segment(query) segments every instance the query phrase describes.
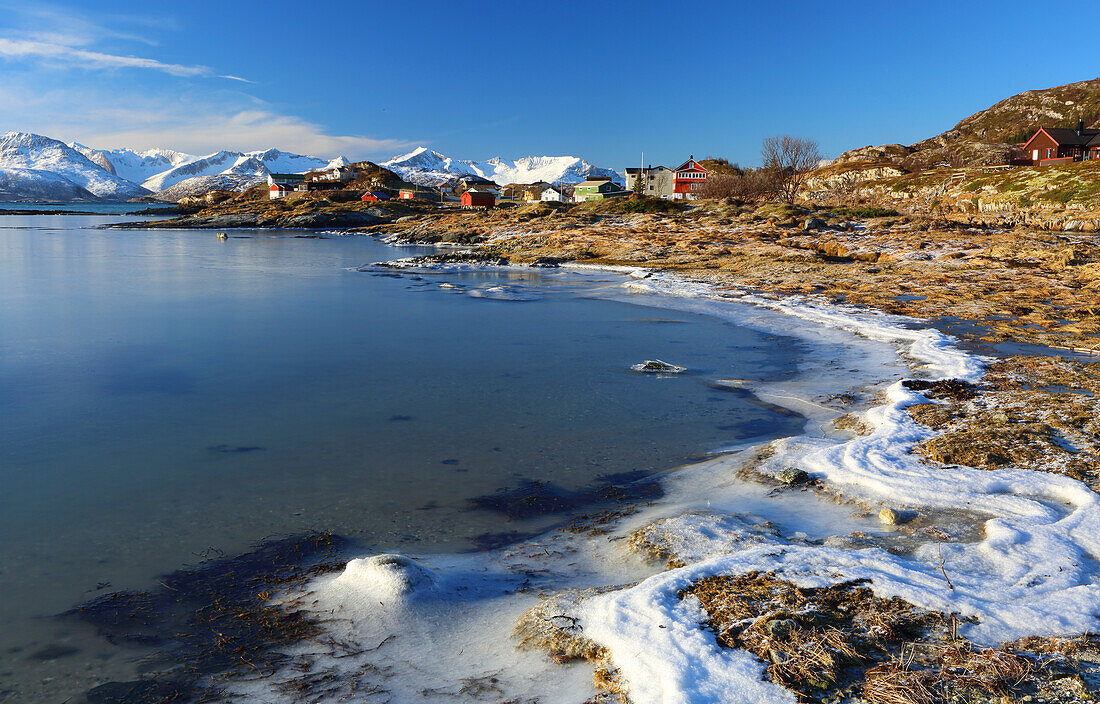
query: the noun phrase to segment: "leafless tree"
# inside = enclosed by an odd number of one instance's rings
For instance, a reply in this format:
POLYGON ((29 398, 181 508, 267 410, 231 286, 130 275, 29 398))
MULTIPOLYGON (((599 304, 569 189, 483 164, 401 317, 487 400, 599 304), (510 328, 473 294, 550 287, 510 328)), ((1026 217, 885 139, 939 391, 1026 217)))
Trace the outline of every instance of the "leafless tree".
POLYGON ((817 143, 812 140, 784 135, 768 137, 763 142, 761 151, 764 168, 772 172, 779 183, 779 195, 789 203, 793 203, 802 184, 810 171, 816 167, 821 160, 821 156, 817 143))

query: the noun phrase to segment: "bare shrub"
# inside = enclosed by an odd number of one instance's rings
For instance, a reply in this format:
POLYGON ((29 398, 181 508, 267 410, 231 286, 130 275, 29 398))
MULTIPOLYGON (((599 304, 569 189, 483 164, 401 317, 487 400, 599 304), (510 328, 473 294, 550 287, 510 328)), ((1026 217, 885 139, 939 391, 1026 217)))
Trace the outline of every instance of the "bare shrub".
POLYGON ((764 168, 773 174, 778 186, 778 195, 789 203, 793 203, 809 172, 815 168, 822 159, 817 143, 808 139, 784 135, 768 137, 763 141, 761 152, 764 168))
POLYGON ((774 175, 770 172, 759 169, 751 169, 736 173, 719 173, 711 174, 703 184, 701 193, 704 198, 730 198, 741 201, 755 201, 774 196, 777 191, 777 184, 774 175))

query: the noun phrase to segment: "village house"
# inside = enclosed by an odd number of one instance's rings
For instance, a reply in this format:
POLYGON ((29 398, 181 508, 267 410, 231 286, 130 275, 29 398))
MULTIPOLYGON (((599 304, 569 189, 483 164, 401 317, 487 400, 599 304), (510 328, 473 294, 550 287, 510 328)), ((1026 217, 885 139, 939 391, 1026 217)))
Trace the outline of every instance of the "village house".
POLYGON ((415 189, 411 188, 403 188, 398 191, 398 196, 399 200, 415 200, 417 197, 417 193, 415 189))
POLYGON ((551 186, 544 189, 540 195, 540 201, 547 202, 561 202, 565 200, 564 188, 551 186))
POLYGON ((626 188, 639 195, 663 198, 672 198, 674 194, 675 174, 672 170, 662 166, 648 166, 644 168, 626 168, 626 188), (639 191, 638 184, 640 175, 644 187, 639 191))
POLYGON ((495 206, 496 193, 485 189, 475 188, 469 188, 462 193, 460 201, 463 208, 491 208, 495 206))
POLYGON ((276 199, 285 197, 290 193, 296 191, 303 191, 307 189, 306 182, 306 178, 304 174, 280 174, 270 173, 267 178, 270 199, 276 199))
POLYGON ((591 177, 576 185, 574 189, 574 201, 583 202, 587 200, 595 200, 626 195, 626 191, 608 177, 591 177))
POLYGON ((1100 158, 1100 129, 1085 129, 1083 121, 1079 121, 1077 128, 1040 127, 1022 148, 1033 165, 1039 165, 1071 161, 1090 160, 1100 158))
POLYGON ((360 200, 369 202, 386 201, 390 200, 390 196, 384 192, 376 191, 368 191, 363 194, 360 200))
POLYGON ((475 188, 485 191, 492 191, 494 197, 499 197, 500 193, 498 183, 475 175, 465 175, 460 177, 455 184, 455 192, 463 192, 471 188, 475 188))
POLYGON ((269 187, 269 198, 273 200, 276 199, 283 198, 294 191, 293 187, 277 184, 271 184, 269 187))
POLYGON ((541 181, 525 186, 523 190, 523 200, 529 203, 539 202, 542 198, 543 192, 552 186, 546 182, 541 181))
POLYGON ((352 165, 346 165, 328 170, 311 172, 307 174, 313 181, 327 181, 343 183, 353 180, 358 176, 359 169, 352 165))
POLYGON ((679 199, 694 200, 701 197, 703 188, 710 172, 692 157, 675 170, 672 199, 679 199))

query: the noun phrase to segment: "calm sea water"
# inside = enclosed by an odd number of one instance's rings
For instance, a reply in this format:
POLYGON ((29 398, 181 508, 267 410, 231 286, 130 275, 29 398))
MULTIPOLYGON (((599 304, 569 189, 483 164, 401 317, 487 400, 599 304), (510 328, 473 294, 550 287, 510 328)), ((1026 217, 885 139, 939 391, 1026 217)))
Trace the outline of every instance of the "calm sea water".
POLYGON ((607 474, 662 472, 732 442, 798 433, 801 423, 707 386, 715 377, 772 378, 793 372, 800 347, 790 339, 765 336, 718 320, 599 298, 622 282, 619 276, 511 269, 424 275, 356 271, 360 265, 429 250, 389 247, 366 237, 303 238, 301 232, 234 232, 223 242, 211 231, 152 232, 93 228, 117 216, 0 216, 0 701, 32 701, 30 682, 60 701, 105 678, 123 657, 51 616, 106 590, 141 588, 213 547, 231 554, 266 536, 319 528, 350 536, 366 550, 474 550, 480 535, 541 530, 561 516, 513 520, 488 510, 471 510, 470 499, 537 479, 568 489, 584 488, 607 474), (629 365, 655 357, 687 366, 692 373, 666 378, 630 372, 629 365))
POLYGON ((93 213, 105 215, 124 215, 132 213, 138 213, 150 209, 164 209, 172 205, 167 203, 161 204, 118 202, 97 202, 93 203, 71 202, 37 202, 33 203, 11 202, 0 202, 0 215, 5 211, 21 211, 72 212, 93 213))

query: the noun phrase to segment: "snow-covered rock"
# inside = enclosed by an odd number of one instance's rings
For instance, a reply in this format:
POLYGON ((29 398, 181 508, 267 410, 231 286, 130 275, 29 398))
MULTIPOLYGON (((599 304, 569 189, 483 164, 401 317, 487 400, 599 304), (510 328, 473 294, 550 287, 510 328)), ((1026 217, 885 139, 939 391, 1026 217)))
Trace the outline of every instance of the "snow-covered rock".
POLYGON ((176 202, 185 197, 202 195, 214 190, 243 191, 250 187, 264 182, 265 178, 254 174, 237 174, 229 173, 190 177, 154 194, 157 199, 170 202, 176 202))
POLYGON ((63 142, 35 134, 15 132, 8 132, 0 137, 0 172, 5 172, 5 182, 14 189, 20 183, 32 188, 35 194, 14 192, 20 198, 73 199, 72 190, 65 182, 73 184, 97 197, 114 200, 125 200, 150 194, 147 190, 111 172, 63 142), (46 178, 40 174, 28 175, 27 171, 47 172, 57 176, 62 180, 46 178), (55 191, 57 195, 46 195, 55 191))
POLYGON ((419 147, 411 152, 397 156, 381 164, 408 181, 425 185, 436 185, 466 175, 473 175, 492 180, 501 185, 512 183, 557 182, 578 183, 592 176, 607 176, 619 183, 623 182, 622 175, 612 169, 595 166, 579 158, 570 156, 531 156, 510 161, 497 157, 484 161, 473 161, 452 159, 425 147, 419 147))

